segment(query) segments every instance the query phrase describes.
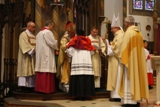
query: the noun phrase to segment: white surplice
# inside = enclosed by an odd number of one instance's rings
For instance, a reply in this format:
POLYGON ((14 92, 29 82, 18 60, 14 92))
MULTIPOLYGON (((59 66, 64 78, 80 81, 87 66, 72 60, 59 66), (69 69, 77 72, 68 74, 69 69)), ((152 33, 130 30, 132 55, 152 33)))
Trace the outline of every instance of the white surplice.
POLYGON ((18 86, 29 87, 30 88, 35 87, 35 76, 29 76, 25 77, 19 77, 18 80, 18 86))
MULTIPOLYGON (((119 82, 120 78, 120 74, 121 68, 120 69, 121 65, 120 61, 118 61, 118 68, 117 77, 115 90, 111 91, 111 98, 121 98, 118 93, 119 84, 120 80, 119 82)), ((108 43, 108 48, 107 55, 110 56, 114 55, 114 51, 113 53, 112 49, 107 40, 106 41, 107 45, 108 43)))
POLYGON ((132 101, 132 96, 130 90, 130 81, 127 76, 128 72, 127 68, 125 66, 124 70, 125 68, 124 73, 124 80, 125 78, 124 82, 125 80, 124 84, 124 88, 125 86, 124 91, 125 91, 124 94, 124 98, 122 99, 121 100, 122 103, 125 104, 137 104, 137 101, 133 100, 132 101))

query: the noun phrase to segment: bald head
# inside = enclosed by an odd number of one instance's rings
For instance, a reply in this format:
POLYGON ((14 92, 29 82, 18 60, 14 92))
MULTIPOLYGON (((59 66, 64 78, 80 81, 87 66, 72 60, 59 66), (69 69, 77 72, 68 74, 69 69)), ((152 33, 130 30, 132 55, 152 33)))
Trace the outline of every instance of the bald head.
POLYGON ((35 29, 35 23, 31 21, 27 23, 27 28, 30 32, 34 33, 35 29))
POLYGON ((27 28, 31 26, 35 26, 35 23, 31 21, 27 23, 27 28))

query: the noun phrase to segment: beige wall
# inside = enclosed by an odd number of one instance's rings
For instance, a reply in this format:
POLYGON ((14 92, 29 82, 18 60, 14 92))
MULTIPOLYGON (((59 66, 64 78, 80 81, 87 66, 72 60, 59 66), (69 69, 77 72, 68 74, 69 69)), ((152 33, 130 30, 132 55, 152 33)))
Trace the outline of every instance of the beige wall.
POLYGON ((104 13, 105 17, 106 17, 110 20, 112 21, 113 14, 115 13, 115 16, 119 15, 117 14, 119 13, 121 24, 123 24, 122 20, 123 18, 123 0, 104 0, 105 5, 104 8, 104 13))
MULTIPOLYGON (((123 16, 123 0, 104 0, 104 16, 108 18, 108 20, 112 21, 113 14, 115 14, 116 18, 118 14, 119 13, 120 20, 121 22, 122 27, 123 25, 123 20, 122 22, 123 16)), ((104 24, 102 24, 101 29, 101 35, 104 36, 106 32, 106 25, 104 24)))
MULTIPOLYGON (((131 15, 133 16, 134 16, 135 20, 138 24, 139 26, 139 30, 140 30, 142 34, 144 39, 148 41, 154 41, 153 30, 153 21, 152 16, 143 16, 135 15, 131 15), (151 27, 151 31, 147 31, 146 29, 146 25, 150 25, 151 27), (147 34, 148 32, 150 36, 147 36, 147 34)), ((127 0, 127 15, 130 15, 129 12, 129 0, 127 0)))
MULTIPOLYGON (((138 23, 139 27, 140 30, 142 34, 144 39, 148 41, 154 41, 153 32, 153 20, 151 16, 144 16, 132 15, 135 17, 135 21, 138 23), (147 32, 149 31, 146 31, 146 25, 150 25, 151 27, 151 31, 147 32), (147 36, 147 34, 148 32, 150 36, 147 36)), ((117 17, 118 12, 119 13, 122 26, 123 24, 123 20, 122 22, 123 16, 123 0, 103 0, 105 1, 104 4, 105 2, 104 7, 104 13, 105 17, 106 17, 110 20, 112 20, 113 14, 114 12, 117 17)), ((103 24, 101 30, 102 28, 101 33, 103 35, 104 35, 106 31, 105 24, 103 24)), ((127 15, 131 15, 129 13, 129 0, 127 0, 127 15)))

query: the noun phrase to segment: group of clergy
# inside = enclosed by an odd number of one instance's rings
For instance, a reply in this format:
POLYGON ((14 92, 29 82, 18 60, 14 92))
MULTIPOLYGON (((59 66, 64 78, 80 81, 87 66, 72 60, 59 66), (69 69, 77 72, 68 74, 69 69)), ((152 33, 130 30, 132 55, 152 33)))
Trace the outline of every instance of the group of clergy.
MULTIPOLYGON (((71 22, 67 22, 66 27, 66 31, 60 41, 60 48, 58 49, 57 40, 56 41, 52 32, 53 26, 53 22, 51 21, 47 21, 44 28, 42 28, 40 32, 35 36, 34 37, 35 26, 34 22, 28 22, 27 27, 27 29, 20 34, 19 39, 19 43, 18 64, 17 72, 18 82, 18 86, 22 89, 20 90, 25 92, 30 91, 35 91, 43 93, 51 93, 55 92, 55 77, 59 78, 60 80, 59 88, 63 90, 64 91, 68 92, 68 85, 70 80, 71 68, 70 59, 66 53, 67 45, 77 34, 76 30, 76 26, 75 24, 71 22), (56 70, 55 53, 56 50, 60 50, 59 51, 59 56, 58 60, 57 69, 56 70)), ((102 52, 105 54, 105 44, 102 39, 102 38, 97 35, 98 33, 98 29, 94 27, 91 31, 91 35, 87 37, 92 41, 92 45, 97 48, 93 55, 92 56, 92 61, 94 72, 95 87, 100 87, 101 67, 101 62, 99 53, 102 52)), ((83 31, 79 34, 83 35, 83 31)))
POLYGON ((121 28, 119 16, 117 17, 114 16, 112 22, 111 26, 111 30, 114 35, 114 38, 112 42, 110 42, 106 39, 103 40, 98 34, 98 29, 94 27, 91 30, 91 34, 88 36, 84 36, 84 30, 76 30, 76 25, 72 22, 67 22, 66 27, 66 32, 62 37, 60 41, 60 45, 59 50, 58 48, 58 44, 54 37, 52 31, 54 25, 52 21, 46 21, 45 26, 36 36, 34 36, 35 26, 34 22, 29 22, 27 25, 27 29, 20 34, 19 39, 18 67, 17 71, 18 81, 18 85, 22 91, 29 91, 33 90, 37 92, 44 93, 51 93, 55 92, 55 77, 59 78, 60 82, 58 87, 67 93, 68 91, 70 96, 75 97, 93 96, 95 93, 94 88, 100 88, 101 68, 101 59, 100 54, 107 55, 108 57, 108 72, 107 85, 106 90, 111 91, 111 97, 110 102, 120 98, 122 103, 122 106, 127 107, 140 107, 140 102, 142 98, 147 99, 149 98, 148 82, 147 77, 146 60, 143 41, 143 38, 137 26, 134 25, 135 20, 133 16, 127 16, 124 23, 127 30, 124 32, 122 28, 121 28), (58 62, 56 67, 55 56, 55 50, 59 51, 58 55, 58 62))
POLYGON ((27 29, 20 34, 19 39, 19 44, 18 63, 17 73, 18 79, 18 86, 21 87, 21 91, 26 92, 35 91, 45 93, 50 93, 55 92, 55 78, 54 74, 56 73, 55 54, 55 50, 58 50, 57 41, 54 37, 52 32, 53 28, 53 22, 49 20, 50 21, 46 21, 44 29, 43 27, 35 37, 34 35, 35 27, 35 23, 33 22, 28 22, 27 27, 27 29))

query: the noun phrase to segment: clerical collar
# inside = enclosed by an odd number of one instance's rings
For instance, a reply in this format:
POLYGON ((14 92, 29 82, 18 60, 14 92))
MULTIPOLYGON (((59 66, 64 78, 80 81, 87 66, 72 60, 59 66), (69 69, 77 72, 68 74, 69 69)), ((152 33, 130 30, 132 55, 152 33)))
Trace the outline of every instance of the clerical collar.
POLYGON ((44 27, 41 29, 42 31, 47 29, 48 31, 48 27, 44 27))
POLYGON ((89 34, 95 39, 97 38, 97 34, 96 36, 92 36, 92 34, 89 34))
POLYGON ((27 34, 29 34, 33 35, 32 31, 31 33, 27 28, 26 30, 27 34))

